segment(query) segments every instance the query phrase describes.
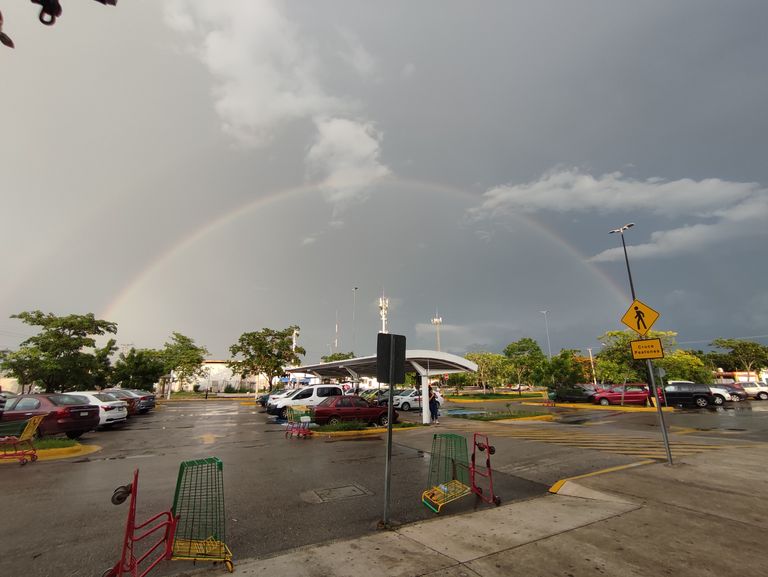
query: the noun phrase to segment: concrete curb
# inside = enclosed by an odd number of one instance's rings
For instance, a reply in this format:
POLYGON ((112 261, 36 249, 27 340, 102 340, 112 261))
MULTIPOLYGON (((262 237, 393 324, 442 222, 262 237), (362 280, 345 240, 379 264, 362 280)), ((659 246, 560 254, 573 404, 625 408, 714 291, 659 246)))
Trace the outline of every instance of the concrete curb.
MULTIPOLYGON (((71 447, 46 449, 37 450, 38 461, 48 461, 65 459, 87 455, 100 451, 103 447, 96 445, 79 445, 71 447)), ((19 463, 15 460, 1 460, 0 464, 9 463, 19 463)))
POLYGON ((506 419, 500 419, 491 422, 504 423, 508 423, 520 421, 554 421, 555 419, 554 415, 549 414, 547 415, 539 415, 527 417, 514 418, 506 419))
MULTIPOLYGON (((353 431, 328 431, 330 432, 317 431, 313 432, 314 435, 332 437, 366 436, 373 435, 377 435, 388 432, 386 427, 377 427, 369 429, 353 431)), ((393 428, 393 432, 414 430, 418 430, 428 425, 419 425, 421 426, 402 428, 393 428)))
MULTIPOLYGON (((573 483, 577 480, 627 469, 645 465, 657 463, 655 460, 644 460, 637 462, 608 468, 580 475, 559 480, 549 488, 549 492, 555 494, 560 494, 572 496, 584 496, 575 493, 587 491, 588 492, 600 493, 573 483)), ((612 500, 614 500, 614 497, 605 495, 612 500)))
POLYGON ((528 396, 518 397, 515 395, 510 395, 509 399, 505 398, 483 399, 463 399, 460 397, 445 397, 445 400, 450 402, 457 403, 477 403, 500 402, 509 402, 510 400, 529 401, 534 400, 541 397, 528 396))
MULTIPOLYGON (((657 407, 640 407, 630 406, 610 405, 606 406, 586 403, 556 403, 554 407, 579 409, 584 410, 601 410, 608 411, 631 412, 657 412, 657 407)), ((528 406, 544 406, 540 403, 528 402, 524 402, 520 404, 528 406)), ((667 412, 672 412, 676 409, 673 407, 662 407, 662 411, 667 412)))

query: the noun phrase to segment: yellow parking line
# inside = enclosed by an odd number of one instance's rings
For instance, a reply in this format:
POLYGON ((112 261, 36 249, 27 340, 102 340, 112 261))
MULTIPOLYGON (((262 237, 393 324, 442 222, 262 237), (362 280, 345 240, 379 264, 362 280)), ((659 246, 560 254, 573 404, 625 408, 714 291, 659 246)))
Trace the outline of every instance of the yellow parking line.
POLYGON ((561 479, 551 486, 549 490, 550 493, 556 493, 569 481, 608 473, 622 470, 648 464, 652 464, 656 461, 646 460, 629 464, 612 467, 604 469, 581 475, 561 479))

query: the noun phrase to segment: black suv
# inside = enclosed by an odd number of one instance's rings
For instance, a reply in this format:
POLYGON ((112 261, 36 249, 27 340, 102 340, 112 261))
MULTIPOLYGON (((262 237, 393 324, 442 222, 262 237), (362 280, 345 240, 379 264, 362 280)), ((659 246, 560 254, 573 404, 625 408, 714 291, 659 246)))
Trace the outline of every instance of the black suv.
POLYGON ((561 385, 556 387, 554 396, 554 400, 558 402, 593 402, 594 396, 596 393, 594 385, 590 384, 576 384, 574 385, 561 385))
POLYGON ((676 384, 667 385, 664 390, 668 405, 690 405, 703 408, 715 402, 714 396, 711 392, 708 385, 702 384, 689 384, 680 383, 676 384))

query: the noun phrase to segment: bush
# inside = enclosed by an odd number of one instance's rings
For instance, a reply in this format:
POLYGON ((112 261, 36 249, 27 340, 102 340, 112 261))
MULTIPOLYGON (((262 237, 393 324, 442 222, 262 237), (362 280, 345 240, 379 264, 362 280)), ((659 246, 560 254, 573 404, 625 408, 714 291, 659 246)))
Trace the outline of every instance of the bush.
POLYGON ((229 384, 225 386, 224 393, 235 393, 238 391, 231 385, 229 384))
POLYGON ((193 387, 193 392, 198 393, 200 389, 200 385, 198 384, 194 384, 193 387))

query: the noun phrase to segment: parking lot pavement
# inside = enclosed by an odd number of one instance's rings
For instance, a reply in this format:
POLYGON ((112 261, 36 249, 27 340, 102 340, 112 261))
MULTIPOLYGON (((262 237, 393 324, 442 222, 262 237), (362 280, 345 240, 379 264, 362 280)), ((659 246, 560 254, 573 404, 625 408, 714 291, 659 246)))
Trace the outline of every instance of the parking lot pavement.
MULTIPOLYGON (((130 481, 134 468, 140 468, 138 521, 170 508, 180 461, 217 455, 223 462, 227 525, 227 543, 237 558, 263 556, 299 546, 374 533, 383 509, 385 437, 285 439, 284 429, 250 403, 226 403, 169 403, 148 415, 132 418, 125 428, 87 434, 82 442, 96 442, 104 450, 80 459, 41 463, 3 470, 0 483, 5 518, 23 519, 23 524, 1 523, 0 538, 5 553, 0 558, 0 575, 39 577, 52 575, 87 576, 99 574, 117 560, 128 506, 114 507, 109 500, 114 488, 130 481)), ((393 458, 391 518, 404 524, 433 516, 419 501, 427 479, 429 454, 400 440, 411 434, 407 431, 396 434, 393 458)), ((508 502, 546 493, 547 485, 500 471, 494 479, 498 491, 508 502)), ((167 563, 152 574, 169 575, 190 569, 190 563, 167 563)), ((478 503, 466 498, 446 513, 453 514, 474 510, 478 503)))

